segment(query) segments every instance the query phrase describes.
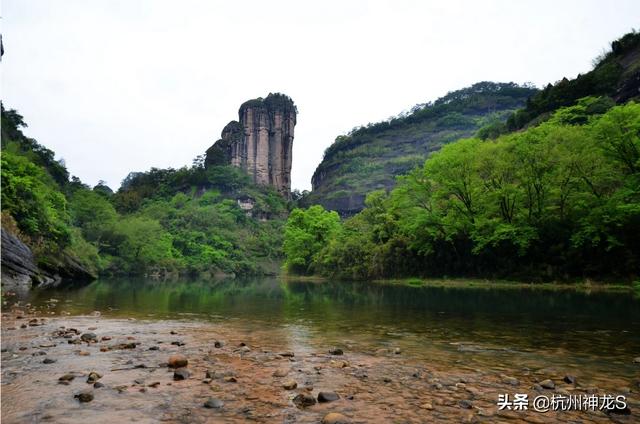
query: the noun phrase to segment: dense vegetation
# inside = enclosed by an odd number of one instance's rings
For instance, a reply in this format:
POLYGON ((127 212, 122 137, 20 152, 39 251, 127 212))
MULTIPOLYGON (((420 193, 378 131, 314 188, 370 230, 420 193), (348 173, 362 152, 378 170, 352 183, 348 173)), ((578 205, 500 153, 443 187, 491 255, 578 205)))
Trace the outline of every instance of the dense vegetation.
POLYGON ((624 102, 638 95, 640 75, 640 34, 634 31, 611 43, 611 49, 596 59, 594 69, 571 80, 565 78, 553 85, 549 84, 541 91, 531 97, 524 108, 511 115, 503 127, 502 132, 517 130, 529 125, 534 125, 549 118, 551 112, 560 107, 573 105, 578 99, 589 96, 606 96, 614 98, 618 102, 624 102))
POLYGON ((541 125, 490 140, 475 138, 462 139, 433 154, 421 167, 400 178, 397 187, 388 193, 382 190, 368 194, 364 211, 340 224, 332 214, 317 206, 306 210, 295 210, 288 221, 285 242, 288 268, 293 271, 351 278, 463 275, 498 277, 518 277, 561 278, 596 276, 634 277, 640 271, 640 105, 633 102, 615 107, 609 99, 591 97, 580 100, 577 105, 560 109, 541 125))
POLYGON ((281 257, 282 229, 288 205, 281 196, 269 189, 257 187, 250 183, 247 176, 236 168, 228 166, 205 166, 199 157, 191 167, 176 169, 153 169, 147 172, 129 174, 116 194, 103 183, 91 189, 75 177, 70 179, 64 164, 54 160, 54 153, 22 134, 23 119, 15 110, 2 111, 2 227, 17 234, 34 252, 41 265, 57 261, 64 256, 71 257, 95 274, 142 274, 180 272, 196 273, 217 272, 245 274, 271 272, 278 269, 278 261, 281 257), (251 209, 249 214, 241 205, 251 209))
POLYGON ((471 136, 480 128, 496 123, 503 123, 511 112, 523 106, 528 97, 537 91, 533 87, 514 84, 482 82, 467 88, 450 93, 434 102, 417 105, 410 111, 385 121, 354 129, 347 135, 337 137, 336 141, 326 150, 323 160, 313 175, 313 192, 306 200, 307 204, 319 203, 344 215, 348 215, 363 209, 365 194, 376 189, 389 189, 395 184, 395 176, 401 175, 420 165, 430 153, 438 150, 444 145, 457 139, 471 136))

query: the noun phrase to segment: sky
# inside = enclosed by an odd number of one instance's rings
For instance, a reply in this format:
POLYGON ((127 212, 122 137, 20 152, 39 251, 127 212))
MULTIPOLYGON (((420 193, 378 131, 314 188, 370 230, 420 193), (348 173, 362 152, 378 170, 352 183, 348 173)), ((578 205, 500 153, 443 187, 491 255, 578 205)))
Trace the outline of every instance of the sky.
POLYGON ((310 179, 324 152, 336 137, 359 125, 376 122, 479 81, 532 83, 539 87, 590 70, 593 59, 607 49, 611 41, 640 26, 640 2, 636 0, 598 1, 585 0, 485 1, 334 1, 86 0, 3 0, 0 21, 5 53, 1 65, 2 100, 5 107, 19 110, 28 125, 24 132, 62 157, 70 172, 92 186, 103 179, 115 190, 129 172, 188 165, 218 139, 225 124, 235 119, 241 102, 279 91, 292 97, 299 110, 293 150, 292 188, 311 189, 310 179))

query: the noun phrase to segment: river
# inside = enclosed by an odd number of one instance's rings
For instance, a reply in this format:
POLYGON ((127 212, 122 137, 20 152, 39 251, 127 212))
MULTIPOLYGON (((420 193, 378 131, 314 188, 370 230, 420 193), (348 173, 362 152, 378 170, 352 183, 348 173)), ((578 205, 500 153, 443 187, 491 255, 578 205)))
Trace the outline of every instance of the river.
MULTIPOLYGON (((295 360, 307 363, 304 373, 310 393, 334 380, 334 390, 342 395, 333 408, 318 405, 307 408, 292 407, 290 393, 268 393, 284 403, 272 407, 264 422, 319 422, 322 415, 335 409, 356 422, 388 422, 375 393, 394 398, 392 416, 400 422, 519 420, 530 422, 576 419, 582 422, 610 422, 611 417, 626 423, 638 418, 637 394, 640 389, 640 364, 633 361, 640 355, 640 299, 628 293, 483 287, 414 287, 406 285, 359 282, 308 282, 268 279, 197 281, 102 280, 83 287, 32 292, 27 298, 20 299, 21 307, 31 308, 33 316, 44 317, 50 327, 68 321, 79 327, 95 321, 97 327, 116 335, 133 334, 144 343, 161 343, 157 335, 170 328, 200 348, 213 342, 201 336, 211 330, 235 349, 239 340, 250 340, 247 345, 260 345, 262 352, 295 351, 295 360), (537 384, 549 378, 557 387, 549 393, 571 394, 608 393, 625 396, 632 415, 607 415, 600 412, 570 411, 547 413, 501 411, 496 408, 497 393, 544 393, 537 384), (334 375, 336 359, 328 350, 337 347, 344 351, 345 368, 369 369, 365 378, 352 369, 353 383, 346 376, 334 375), (416 393, 403 387, 391 387, 414 373, 416 393), (313 377, 315 367, 330 369, 330 376, 313 377), (361 403, 357 403, 359 390, 368 394, 361 403), (568 375, 577 382, 563 382, 568 375), (438 397, 429 391, 442 392, 438 397)), ((20 376, 36 356, 22 358, 18 345, 26 343, 3 325, 3 400, 12 398, 12 384, 19 384, 20 376), (15 372, 19 375, 7 377, 6 372, 15 372)), ((253 407, 249 394, 233 408, 229 407, 239 396, 228 394, 226 414, 219 415, 220 422, 247 419, 239 410, 253 407)), ((43 405, 33 401, 30 412, 17 407, 2 418, 19 422, 43 416, 43 405)), ((212 418, 194 407, 196 414, 186 421, 207 422, 212 418)), ((61 401, 57 408, 77 408, 76 402, 61 401)), ((173 412, 164 417, 164 421, 185 421, 173 412)), ((93 355, 85 367, 97 367, 98 354, 93 355)), ((51 414, 52 422, 66 422, 63 414, 51 414)), ((32 337, 45 337, 37 325, 32 327, 32 337)), ((143 414, 135 419, 154 422, 154 418, 143 414)), ((34 364, 31 370, 43 373, 44 366, 34 364)), ((117 356, 111 358, 110 366, 124 358, 117 356)), ((67 346, 59 355, 73 355, 67 346)), ((169 354, 179 348, 170 344, 169 354)), ((261 364, 273 359, 256 359, 261 364)), ((104 396, 114 403, 119 398, 104 396)))

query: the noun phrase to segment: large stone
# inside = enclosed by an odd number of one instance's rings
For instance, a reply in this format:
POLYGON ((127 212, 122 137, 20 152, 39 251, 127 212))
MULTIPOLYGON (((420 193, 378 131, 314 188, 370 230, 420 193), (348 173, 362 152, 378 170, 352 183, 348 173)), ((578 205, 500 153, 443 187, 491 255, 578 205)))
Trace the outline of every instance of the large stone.
POLYGON ((169 368, 179 368, 186 367, 188 364, 188 359, 183 355, 179 354, 175 354, 170 356, 167 362, 169 368))

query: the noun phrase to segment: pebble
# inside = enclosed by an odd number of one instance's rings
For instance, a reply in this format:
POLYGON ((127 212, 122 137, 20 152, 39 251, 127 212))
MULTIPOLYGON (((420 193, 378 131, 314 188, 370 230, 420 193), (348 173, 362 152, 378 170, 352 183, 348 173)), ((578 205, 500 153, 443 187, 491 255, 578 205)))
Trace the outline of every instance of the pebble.
POLYGON ((78 399, 79 401, 83 403, 90 402, 94 399, 94 394, 90 391, 83 391, 74 395, 74 398, 78 399))
POLYGON ((156 351, 160 349, 159 348, 158 346, 151 346, 148 350, 152 351, 156 351))
POLYGON ((351 422, 345 415, 339 413, 333 412, 326 414, 323 418, 321 422, 323 424, 347 424, 351 422))
POLYGON ((66 374, 62 376, 58 378, 58 380, 60 384, 70 384, 68 383, 75 379, 75 375, 71 374, 66 374))
POLYGON ((575 385, 577 381, 576 377, 571 375, 565 375, 563 379, 564 382, 568 384, 573 384, 575 385))
POLYGON ((90 343, 98 341, 97 340, 97 335, 94 333, 85 333, 80 336, 80 337, 82 341, 90 343))
POLYGON ((282 387, 286 390, 293 390, 297 388, 297 382, 293 380, 290 380, 283 383, 282 387))
POLYGON ((302 393, 300 393, 293 398, 293 402, 298 408, 302 408, 311 406, 316 404, 316 399, 312 396, 308 394, 302 393))
POLYGON ((210 398, 204 403, 204 407, 212 409, 219 409, 223 407, 225 403, 221 400, 216 398, 210 398))
POLYGON ((551 390, 555 388, 555 384, 552 380, 548 379, 546 379, 539 383, 541 387, 546 388, 544 389, 549 389, 551 390))
POLYGON ((171 355, 168 360, 167 363, 169 368, 179 368, 186 367, 188 364, 188 359, 183 355, 178 354, 174 355, 171 355))
POLYGON ((98 388, 103 388, 104 386, 104 384, 100 382, 95 382, 93 385, 93 387, 97 389, 98 388))
POLYGON ((502 381, 505 385, 506 384, 514 386, 518 386, 520 384, 518 379, 514 377, 506 376, 505 375, 502 379, 502 381))
POLYGON ((458 403, 458 404, 461 408, 468 409, 472 409, 473 407, 473 405, 471 401, 462 399, 458 403))
POLYGON ((332 355, 343 355, 343 350, 339 348, 333 348, 329 350, 329 353, 332 355))
POLYGON ((288 375, 289 371, 288 369, 279 369, 273 372, 272 376, 277 377, 284 377, 288 375))
POLYGON ((225 376, 224 379, 225 382, 234 383, 238 382, 237 381, 236 377, 232 376, 225 376))
POLYGON ((49 358, 45 358, 42 362, 44 364, 51 364, 56 362, 56 360, 54 359, 49 358))
POLYGON ((433 410, 434 408, 432 404, 433 403, 427 402, 419 406, 422 409, 429 410, 433 410))
POLYGON ((221 340, 216 340, 214 343, 214 347, 217 348, 222 348, 225 344, 225 342, 221 340))
POLYGON ((318 402, 329 402, 337 400, 340 398, 338 394, 334 392, 330 392, 321 391, 320 393, 319 391, 317 398, 318 402))
POLYGON ((98 381, 102 376, 101 374, 91 371, 93 372, 90 372, 86 381, 87 383, 92 384, 98 381))
POLYGON ((295 356, 294 352, 286 351, 288 352, 282 352, 278 353, 279 356, 284 357, 293 357, 295 356))

